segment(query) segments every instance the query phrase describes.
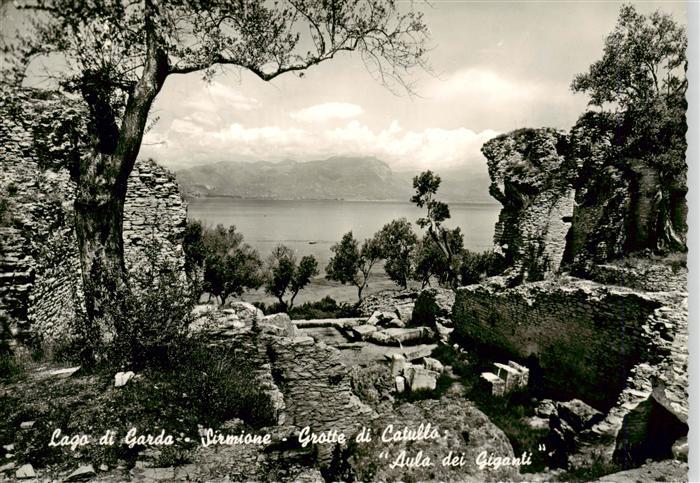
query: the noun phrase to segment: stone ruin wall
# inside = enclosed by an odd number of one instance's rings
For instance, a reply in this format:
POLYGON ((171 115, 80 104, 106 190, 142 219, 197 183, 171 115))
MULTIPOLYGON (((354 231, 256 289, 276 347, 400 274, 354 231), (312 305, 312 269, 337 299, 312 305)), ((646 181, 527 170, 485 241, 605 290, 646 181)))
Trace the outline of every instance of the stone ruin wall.
POLYGON ((482 284, 458 289, 452 315, 458 337, 474 342, 482 349, 501 356, 514 357, 531 368, 531 382, 561 400, 578 398, 604 411, 605 418, 580 435, 580 448, 572 464, 581 466, 601 455, 605 461, 615 461, 630 444, 637 453, 644 455, 644 445, 654 446, 653 441, 665 441, 659 445, 669 450, 675 439, 687 433, 688 398, 687 349, 688 320, 686 291, 677 288, 685 286, 687 272, 672 275, 677 281, 659 286, 655 292, 599 284, 593 281, 566 277, 556 280, 524 284, 514 288, 482 284))
POLYGON ((503 205, 494 233, 494 242, 498 250, 503 253, 510 265, 510 274, 521 274, 526 279, 534 274, 527 272, 541 272, 541 276, 547 276, 558 272, 565 255, 567 234, 570 228, 575 204, 573 188, 562 173, 566 168, 565 150, 568 139, 564 133, 553 129, 525 129, 495 138, 485 144, 482 150, 487 159, 491 180, 490 193, 503 205))
POLYGON ((594 282, 572 278, 564 280, 536 282, 508 289, 483 285, 468 286, 458 289, 453 312, 457 336, 475 342, 480 346, 516 358, 530 367, 534 380, 539 367, 544 387, 563 394, 559 399, 579 398, 605 411, 612 405, 625 384, 628 371, 640 361, 656 362, 661 355, 657 346, 653 344, 656 328, 649 326, 650 317, 661 304, 655 297, 628 289, 602 286, 594 282))
POLYGON ((316 432, 336 429, 348 435, 354 434, 373 417, 373 410, 362 402, 353 392, 351 385, 350 370, 340 359, 340 351, 321 342, 316 342, 310 337, 297 337, 295 338, 271 338, 268 345, 268 352, 275 382, 284 395, 286 410, 286 423, 302 427, 309 425, 316 432))
MULTIPOLYGON (((10 221, 0 228, 0 310, 10 316, 11 324, 3 338, 24 339, 36 336, 46 339, 56 339, 65 334, 66 324, 74 315, 74 307, 81 294, 80 265, 75 234, 72 227, 72 209, 75 192, 75 186, 66 169, 55 170, 43 167, 34 148, 32 108, 24 109, 21 117, 8 113, 8 98, 0 102, 0 192, 9 202, 10 221)), ((181 243, 186 221, 186 205, 180 195, 173 174, 151 161, 139 160, 129 178, 124 217, 125 258, 129 269, 137 270, 148 245, 156 242, 163 247, 170 263, 178 267, 185 266, 181 243)), ((45 101, 26 99, 24 103, 40 103, 45 101)))

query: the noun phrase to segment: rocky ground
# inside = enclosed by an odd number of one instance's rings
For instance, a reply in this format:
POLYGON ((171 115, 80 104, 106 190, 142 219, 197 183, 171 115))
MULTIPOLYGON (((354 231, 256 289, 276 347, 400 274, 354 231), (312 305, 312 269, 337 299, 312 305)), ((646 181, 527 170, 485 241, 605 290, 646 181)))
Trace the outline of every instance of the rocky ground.
MULTIPOLYGON (((122 376, 116 388, 113 379, 90 376, 66 367, 36 367, 23 380, 0 384, 0 397, 14 409, 2 408, 11 423, 0 432, 6 455, 0 471, 3 480, 194 481, 220 481, 249 479, 287 481, 345 480, 349 474, 367 481, 482 480, 547 481, 590 479, 621 469, 608 464, 568 473, 554 466, 577 453, 580 435, 605 421, 605 415, 580 400, 560 401, 536 399, 516 387, 506 386, 502 397, 495 397, 479 383, 481 367, 509 367, 506 360, 479 360, 476 354, 447 344, 452 329, 451 308, 455 297, 450 291, 433 289, 420 293, 402 290, 370 295, 359 308, 363 316, 347 319, 307 320, 292 321, 284 314, 266 316, 248 303, 235 303, 223 310, 208 305, 197 308, 200 319, 211 322, 192 325, 194 330, 209 334, 213 351, 226 346, 243 347, 255 364, 255 376, 274 403, 278 424, 257 430, 271 435, 271 442, 263 447, 248 445, 202 447, 179 436, 180 453, 150 447, 139 450, 130 461, 120 460, 106 466, 89 451, 63 452, 64 457, 49 459, 49 464, 37 464, 32 455, 46 455, 28 444, 34 431, 47 431, 54 423, 45 420, 57 404, 80 414, 104 412, 115 399, 144 383, 143 375, 122 376), (301 428, 308 425, 321 432, 339 426, 351 440, 366 427, 374 436, 370 442, 351 443, 342 451, 329 442, 302 449, 298 441, 301 428), (414 432, 393 440, 405 428, 414 432)), ((687 464, 673 460, 651 463, 606 477, 602 481, 682 480, 687 472, 687 464)), ((678 406, 677 378, 668 376, 664 400, 672 410, 678 406)), ((240 420, 230 420, 218 429, 234 434, 246 428, 240 420)), ((668 368, 673 373, 674 361, 682 353, 671 351, 668 368)), ((671 323, 662 310, 658 316, 671 323)), ((687 454, 687 445, 677 455, 687 454)))

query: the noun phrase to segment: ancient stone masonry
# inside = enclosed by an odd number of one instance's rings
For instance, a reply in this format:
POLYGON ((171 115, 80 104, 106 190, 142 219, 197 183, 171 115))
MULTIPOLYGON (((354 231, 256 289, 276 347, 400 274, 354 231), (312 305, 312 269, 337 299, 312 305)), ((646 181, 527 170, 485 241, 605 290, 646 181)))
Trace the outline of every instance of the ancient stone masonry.
POLYGON ((475 285, 458 289, 453 314, 456 335, 527 363, 531 370, 530 380, 535 380, 563 398, 579 398, 601 409, 607 409, 614 403, 625 384, 631 368, 642 362, 658 363, 665 349, 658 342, 662 337, 658 334, 675 329, 653 323, 652 314, 664 303, 661 295, 602 285, 586 280, 563 277, 557 280, 525 284, 508 290, 491 285, 475 285))
POLYGON ((496 138, 484 144, 482 151, 487 159, 491 180, 490 192, 503 206, 495 230, 494 243, 503 252, 514 273, 522 273, 525 279, 540 279, 547 275, 558 271, 564 255, 566 243, 566 235, 570 227, 574 203, 574 192, 563 172, 567 169, 565 157, 568 149, 568 140, 566 134, 553 129, 523 129, 496 138))
MULTIPOLYGON (((601 456, 607 461, 613 460, 627 467, 641 464, 648 458, 671 458, 672 446, 682 446, 682 439, 687 432, 688 397, 687 357, 687 293, 684 289, 687 271, 668 272, 669 280, 653 292, 625 287, 618 280, 618 286, 603 285, 592 281, 569 277, 505 288, 494 280, 487 284, 464 287, 457 291, 453 317, 458 335, 484 348, 519 359, 531 369, 530 382, 560 400, 575 398, 582 400, 605 412, 604 416, 582 430, 576 437, 577 449, 568 462, 574 466, 584 466, 601 456)), ((637 278, 632 278, 631 286, 639 286, 637 278)))
POLYGON ((521 273, 525 280, 538 280, 558 271, 560 266, 573 267, 577 274, 582 274, 594 264, 604 263, 644 249, 656 250, 663 247, 664 240, 670 238, 683 245, 685 239, 687 206, 685 200, 685 179, 664 179, 659 162, 653 159, 629 159, 619 154, 614 123, 606 128, 592 115, 586 115, 567 133, 548 128, 536 129, 520 129, 493 139, 484 144, 482 151, 487 159, 491 179, 490 194, 503 204, 495 230, 494 240, 497 247, 502 250, 511 268, 509 273, 521 273), (671 221, 664 224, 664 217, 669 217, 671 221))
MULTIPOLYGON (((49 339, 60 338, 72 316, 81 292, 80 266, 72 223, 72 209, 75 186, 69 175, 65 160, 55 159, 48 163, 46 157, 66 155, 59 149, 48 152, 35 138, 35 134, 43 129, 54 129, 54 124, 44 124, 40 113, 52 109, 67 108, 55 96, 39 99, 26 92, 13 93, 0 98, 0 191, 9 203, 9 222, 0 228, 0 309, 6 311, 12 320, 11 336, 20 338, 34 335, 49 339)), ((153 162, 140 160, 129 179, 124 222, 125 254, 128 267, 135 269, 144 256, 146 247, 154 242, 164 246, 163 253, 169 254, 172 265, 183 267, 183 256, 180 244, 186 220, 186 208, 171 174, 153 162)), ((54 132, 45 133, 50 140, 54 132)))
POLYGON ((375 416, 372 409, 364 404, 352 391, 349 368, 340 361, 340 351, 321 342, 317 343, 310 337, 287 338, 283 337, 270 337, 268 341, 268 352, 275 382, 284 395, 287 423, 300 427, 309 426, 315 431, 322 431, 336 429, 350 435, 358 431, 362 425, 375 416))

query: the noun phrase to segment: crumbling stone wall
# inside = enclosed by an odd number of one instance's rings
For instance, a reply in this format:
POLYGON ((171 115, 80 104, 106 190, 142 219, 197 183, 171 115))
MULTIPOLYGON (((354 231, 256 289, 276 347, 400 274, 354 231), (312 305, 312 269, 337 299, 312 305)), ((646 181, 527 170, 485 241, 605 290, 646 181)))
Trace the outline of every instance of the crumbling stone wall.
MULTIPOLYGON (((63 105, 55 96, 36 98, 27 92, 12 93, 0 97, 0 191, 9 201, 9 221, 1 227, 0 256, 0 309, 8 313, 13 321, 10 337, 19 339, 35 336, 47 339, 60 338, 74 314, 74 307, 80 300, 81 288, 80 265, 72 219, 75 184, 71 179, 65 162, 58 160, 47 162, 46 156, 62 156, 66 152, 59 149, 51 151, 37 142, 35 134, 42 129, 53 129, 52 125, 44 126, 38 113, 42 109, 57 109, 63 105)), ((180 196, 173 175, 151 161, 139 160, 129 179, 124 222, 125 256, 128 268, 137 270, 147 247, 155 242, 162 247, 161 253, 176 267, 185 266, 181 243, 186 221, 186 205, 180 196)))
POLYGON ((515 358, 531 368, 531 380, 560 400, 576 398, 583 400, 602 410, 607 410, 613 405, 625 385, 630 369, 643 362, 657 363, 668 348, 659 342, 675 327, 654 322, 653 312, 664 304, 661 295, 642 292, 620 287, 609 287, 585 280, 563 277, 557 280, 531 283, 508 289, 492 285, 474 285, 458 289, 453 314, 456 334, 485 350, 491 350, 501 355, 515 358))
POLYGON ((565 133, 552 129, 523 129, 495 138, 483 145, 482 151, 487 159, 491 179, 490 192, 503 206, 495 228, 494 243, 503 252, 514 273, 522 273, 525 279, 540 279, 550 274, 558 272, 563 258, 574 205, 574 192, 563 173, 566 169, 566 155, 568 151, 568 141, 565 133))
POLYGON ((317 343, 310 337, 285 338, 276 337, 270 339, 268 352, 275 382, 284 395, 286 416, 286 423, 300 427, 309 426, 316 432, 335 429, 349 435, 353 434, 373 416, 373 410, 362 402, 352 391, 350 369, 341 362, 339 350, 321 343, 317 343))

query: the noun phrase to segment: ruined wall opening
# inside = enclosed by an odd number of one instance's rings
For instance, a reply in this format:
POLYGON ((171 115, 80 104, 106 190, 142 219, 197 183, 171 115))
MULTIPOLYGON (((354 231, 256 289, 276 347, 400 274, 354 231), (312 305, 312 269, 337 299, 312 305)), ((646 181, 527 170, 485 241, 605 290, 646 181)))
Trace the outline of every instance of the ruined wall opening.
POLYGON ((531 371, 530 389, 533 395, 561 400, 581 399, 601 411, 606 411, 615 404, 618 396, 625 385, 631 369, 640 362, 655 362, 660 355, 651 350, 645 325, 660 303, 627 290, 610 290, 591 282, 572 279, 571 285, 558 285, 545 281, 499 291, 480 286, 464 287, 458 290, 453 316, 457 335, 465 348, 480 355, 498 360, 514 360, 529 367, 531 371))
POLYGON ((672 445, 680 438, 688 434, 688 425, 682 422, 654 399, 650 397, 641 403, 624 418, 623 425, 617 438, 613 460, 624 468, 634 468, 643 464, 649 459, 657 461, 668 459, 673 457, 672 445))

